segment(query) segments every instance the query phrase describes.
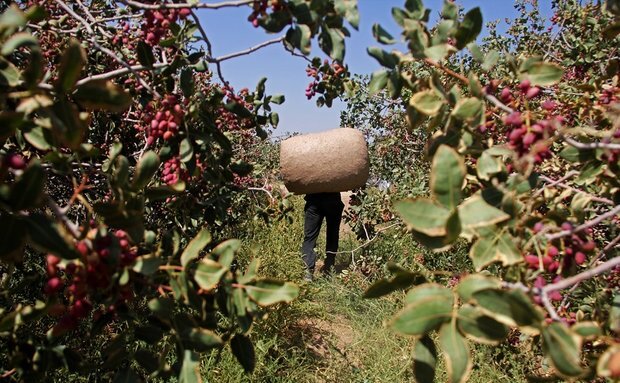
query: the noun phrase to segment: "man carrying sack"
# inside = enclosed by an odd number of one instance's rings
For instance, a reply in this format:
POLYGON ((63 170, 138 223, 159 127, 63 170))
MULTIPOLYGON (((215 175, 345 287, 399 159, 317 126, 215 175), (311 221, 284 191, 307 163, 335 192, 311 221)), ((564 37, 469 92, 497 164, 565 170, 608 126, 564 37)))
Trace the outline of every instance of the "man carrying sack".
POLYGON ((344 205, 339 192, 333 192, 331 193, 320 193, 306 194, 305 199, 306 203, 304 209, 304 240, 302 246, 302 258, 306 266, 306 273, 304 279, 312 282, 317 256, 314 250, 320 231, 323 219, 326 219, 326 258, 321 272, 325 275, 331 274, 335 261, 335 257, 338 250, 340 224, 344 205))
POLYGON ((344 206, 340 197, 340 192, 358 188, 366 183, 369 173, 369 162, 368 151, 365 139, 361 132, 350 128, 340 128, 318 133, 295 136, 281 142, 280 159, 281 172, 285 185, 289 191, 298 194, 306 194, 306 204, 304 210, 304 239, 302 247, 302 258, 306 267, 305 280, 312 281, 317 255, 314 250, 323 220, 326 219, 326 258, 322 271, 326 274, 331 272, 335 262, 335 258, 338 248, 340 222, 344 206))

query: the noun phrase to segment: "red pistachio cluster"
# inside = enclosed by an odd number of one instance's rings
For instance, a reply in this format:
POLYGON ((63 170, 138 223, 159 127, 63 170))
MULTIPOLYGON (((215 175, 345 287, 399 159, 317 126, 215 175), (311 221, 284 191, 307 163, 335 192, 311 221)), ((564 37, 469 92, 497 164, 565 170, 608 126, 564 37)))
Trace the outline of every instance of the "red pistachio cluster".
POLYGON ((162 175, 162 179, 166 184, 171 185, 178 183, 180 181, 189 181, 189 176, 187 170, 183 168, 180 159, 177 157, 173 157, 165 162, 163 165, 162 175))
POLYGON ((326 59, 320 68, 309 66, 306 69, 307 76, 313 78, 313 79, 308 85, 305 90, 305 94, 308 100, 315 96, 317 92, 321 87, 325 88, 328 87, 330 82, 341 77, 342 74, 346 74, 346 68, 335 61, 330 65, 326 59))
POLYGON ((170 25, 180 19, 184 20, 191 14, 191 10, 188 8, 183 8, 179 9, 169 9, 149 10, 145 10, 144 17, 145 22, 142 25, 142 30, 145 42, 152 46, 156 45, 170 32, 170 25))
POLYGON ((142 122, 146 125, 147 139, 147 144, 150 146, 160 137, 167 141, 174 137, 178 132, 180 126, 185 116, 185 103, 181 103, 179 96, 171 94, 164 97, 162 102, 158 105, 151 103, 146 107, 142 117, 142 122))
MULTIPOLYGON (((561 273, 561 271, 569 268, 573 265, 582 265, 588 260, 588 254, 592 254, 596 248, 596 243, 589 237, 592 233, 592 229, 586 229, 561 239, 555 245, 551 244, 547 246, 545 254, 540 257, 534 254, 528 254, 524 256, 526 262, 531 269, 542 269, 547 272, 552 273, 561 273)), ((561 226, 561 230, 573 230, 573 224, 569 222, 564 222, 561 226)), ((543 222, 538 222, 534 227, 534 232, 537 233, 543 230, 544 226, 543 222)))
POLYGON ((267 10, 270 5, 272 12, 276 12, 280 11, 284 8, 284 4, 279 0, 254 0, 252 7, 253 11, 248 18, 248 22, 249 20, 255 28, 259 26, 259 17, 263 17, 267 16, 267 10))
MULTIPOLYGON (((108 233, 102 235, 96 229, 92 229, 87 238, 93 238, 76 242, 75 247, 80 257, 75 260, 62 264, 60 258, 52 254, 47 255, 47 269, 48 279, 43 292, 52 297, 62 292, 69 305, 60 307, 59 314, 64 314, 52 330, 53 335, 60 335, 76 327, 81 319, 85 318, 91 312, 98 293, 116 287, 116 282, 112 279, 123 268, 133 263, 137 257, 136 249, 131 246, 129 238, 125 231, 119 230, 112 234, 108 233)), ((122 301, 131 298, 131 290, 120 290, 118 299, 122 301)), ((115 305, 108 305, 108 311, 113 310, 115 305)))

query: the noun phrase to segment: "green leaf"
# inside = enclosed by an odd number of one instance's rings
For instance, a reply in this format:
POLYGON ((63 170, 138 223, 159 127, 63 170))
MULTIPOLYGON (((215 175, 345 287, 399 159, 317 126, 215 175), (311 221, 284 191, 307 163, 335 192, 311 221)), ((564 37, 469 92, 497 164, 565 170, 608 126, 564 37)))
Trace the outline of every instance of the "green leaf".
POLYGON ((54 104, 52 109, 54 113, 51 114, 52 120, 52 131, 56 141, 64 144, 75 151, 81 146, 88 127, 86 120, 80 116, 80 112, 78 106, 64 98, 59 100, 54 104))
POLYGON ((78 257, 78 255, 62 236, 60 235, 56 226, 54 223, 50 222, 48 218, 39 214, 31 214, 25 221, 28 231, 28 235, 30 240, 30 244, 38 250, 42 252, 46 252, 54 254, 64 259, 74 259, 78 257))
POLYGON ((245 371, 249 373, 253 371, 256 365, 256 361, 254 347, 250 339, 246 335, 240 334, 235 334, 230 341, 231 349, 236 358, 242 366, 245 371))
POLYGON ((611 306, 610 313, 609 311, 608 325, 611 330, 617 333, 620 333, 620 291, 614 290, 613 300, 611 306))
POLYGON ((271 95, 270 103, 279 105, 285 102, 285 96, 281 94, 271 95))
POLYGON ((496 320, 509 326, 515 326, 530 327, 535 329, 540 328, 544 320, 544 317, 539 310, 532 303, 529 297, 519 290, 512 290, 508 291, 496 289, 483 289, 473 293, 473 300, 485 313, 496 320))
POLYGON ((244 287, 249 297, 260 306, 269 306, 277 303, 286 302, 286 303, 290 302, 298 296, 299 292, 298 286, 292 283, 266 278, 257 280, 253 285, 248 284, 244 287))
POLYGON ((523 261, 523 259, 519 250, 516 246, 516 239, 507 232, 503 231, 498 231, 479 238, 471 248, 469 255, 473 262, 476 271, 480 271, 486 266, 494 262, 500 261, 505 266, 516 264, 523 261))
POLYGON ((207 258, 202 258, 198 264, 194 273, 194 278, 202 290, 203 289, 209 291, 214 289, 219 283, 221 279, 225 274, 229 270, 219 263, 207 258))
POLYGON ((241 246, 241 241, 237 239, 230 239, 220 243, 212 250, 211 255, 217 258, 218 262, 226 267, 230 267, 234 259, 235 252, 239 250, 241 246))
POLYGON ((588 341, 595 341, 598 337, 602 335, 602 331, 600 326, 597 322, 591 321, 584 322, 579 322, 573 325, 571 329, 575 334, 588 341))
POLYGON ((22 113, 6 111, 2 111, 0 114, 0 141, 3 141, 12 136, 16 130, 25 124, 24 118, 24 114, 22 113))
POLYGON ((439 62, 443 60, 451 54, 457 50, 451 45, 449 44, 438 44, 424 49, 424 56, 430 59, 435 62, 439 62))
POLYGON ((138 60, 143 66, 150 68, 152 67, 156 60, 153 54, 152 47, 142 40, 139 40, 136 51, 138 60))
POLYGON ((476 7, 467 12, 464 17, 459 26, 455 35, 456 42, 456 46, 459 50, 464 48, 468 44, 476 39, 478 35, 481 31, 483 23, 482 15, 479 7, 476 7))
POLYGON ((466 200, 462 204, 458 206, 459 215, 461 222, 461 226, 463 230, 484 227, 499 223, 509 219, 510 215, 506 214, 505 212, 490 205, 482 198, 480 194, 476 194, 466 200))
POLYGON ((531 65, 527 70, 527 76, 533 85, 549 86, 555 84, 561 80, 563 74, 563 70, 559 65, 551 63, 545 62, 539 62, 531 65))
POLYGON ((0 225, 3 229, 0 232, 0 260, 7 263, 22 261, 25 243, 27 236, 27 228, 23 220, 4 213, 0 215, 0 225))
POLYGON ((372 28, 373 37, 379 42, 379 43, 388 45, 393 44, 397 41, 380 25, 376 23, 375 23, 372 28))
POLYGON ((124 111, 131 105, 132 97, 121 87, 108 80, 92 80, 78 86, 74 94, 74 99, 86 108, 98 110, 105 110, 119 113, 124 111))
POLYGON ((145 275, 149 276, 153 274, 158 271, 159 266, 163 263, 161 258, 153 255, 144 255, 146 256, 141 256, 137 258, 134 264, 132 269, 136 272, 145 275))
POLYGON ((204 352, 210 349, 222 346, 223 345, 223 341, 220 336, 212 331, 206 329, 200 328, 192 328, 190 332, 188 333, 187 338, 195 347, 197 351, 204 352))
POLYGON ((275 128, 278 126, 279 122, 279 114, 275 112, 271 112, 273 113, 270 113, 269 117, 271 125, 275 128))
POLYGON ((445 1, 441 12, 441 16, 444 18, 454 20, 456 19, 458 15, 459 7, 457 4, 447 1, 445 1))
POLYGON ((483 71, 487 72, 491 70, 497 63, 500 57, 500 56, 499 52, 495 50, 490 50, 485 57, 481 67, 483 71))
POLYGON ((161 318, 166 318, 167 320, 172 316, 175 304, 173 298, 154 298, 148 302, 148 306, 151 311, 161 318))
POLYGON ((477 174, 479 179, 487 181, 490 181, 491 177, 496 174, 502 172, 504 168, 503 164, 499 157, 491 155, 488 150, 485 150, 478 159, 476 166, 477 174))
POLYGON ((438 354, 434 341, 429 335, 426 335, 416 341, 414 348, 413 359, 414 357, 414 376, 417 383, 431 383, 435 381, 435 372, 438 354))
POLYGON ((180 260, 183 267, 185 267, 193 260, 199 257, 200 251, 207 245, 211 242, 211 234, 207 228, 205 227, 189 242, 187 246, 184 250, 181 256, 180 260))
POLYGON ((470 305, 466 304, 459 309, 457 315, 457 324, 460 331, 473 340, 479 343, 494 345, 498 344, 508 336, 510 329, 505 325, 486 315, 480 310, 470 305))
POLYGON ((382 49, 378 47, 368 47, 367 50, 368 54, 379 62, 379 64, 385 67, 392 69, 398 64, 399 60, 397 56, 382 49))
POLYGON ((198 383, 202 382, 202 377, 200 371, 200 355, 194 351, 188 350, 184 350, 183 362, 178 380, 179 383, 198 383))
POLYGON ((55 85, 58 92, 63 93, 67 93, 74 87, 80 76, 85 64, 87 63, 87 59, 86 52, 79 41, 73 38, 69 42, 67 49, 63 53, 59 70, 58 79, 55 85))
POLYGON ((286 34, 286 41, 294 47, 298 49, 305 55, 309 55, 311 52, 311 40, 312 34, 310 28, 306 25, 302 24, 298 24, 293 27, 289 28, 286 34))
POLYGON ((32 162, 24 171, 13 185, 8 200, 8 204, 13 211, 18 211, 33 208, 39 206, 43 203, 44 195, 44 190, 46 179, 46 175, 42 166, 36 162, 32 162))
POLYGON ((369 95, 373 95, 379 93, 383 89, 384 89, 387 84, 389 75, 388 71, 384 69, 380 69, 372 73, 371 79, 368 86, 369 95))
POLYGON ((377 281, 366 290, 364 294, 364 298, 378 298, 398 290, 404 290, 414 285, 425 282, 425 278, 419 273, 411 272, 399 267, 394 270, 392 277, 389 279, 383 278, 377 281))
POLYGON ((15 34, 5 41, 0 50, 0 55, 7 56, 11 54, 16 50, 22 47, 31 47, 35 49, 39 49, 38 41, 32 34, 25 32, 20 32, 15 34))
POLYGON ((563 323, 554 322, 543 328, 542 331, 543 346, 547 353, 551 358, 552 364, 559 374, 565 377, 578 377, 585 372, 581 367, 581 340, 574 334, 563 323))
POLYGON ((396 210, 403 219, 409 228, 432 237, 446 236, 447 232, 446 226, 452 213, 444 207, 428 199, 421 198, 419 199, 405 200, 397 202, 395 205, 396 210))
POLYGON ((184 163, 189 163, 192 159, 194 154, 193 147, 191 142, 188 138, 184 138, 181 142, 179 146, 179 156, 180 160, 184 163))
POLYGON ((434 284, 424 284, 409 291, 406 298, 407 305, 393 317, 390 325, 393 329, 401 334, 419 336, 439 327, 443 323, 450 320, 454 302, 454 297, 452 291, 440 285, 434 284))
POLYGON ((451 115, 460 120, 474 127, 481 125, 484 121, 485 107, 484 103, 479 98, 475 97, 470 97, 468 98, 464 98, 459 100, 452 111, 451 115))
POLYGON ((194 81, 193 72, 190 67, 186 67, 181 70, 180 77, 180 86, 184 96, 187 98, 191 97, 194 93, 194 81))
POLYGON ((585 149, 587 150, 581 150, 576 148, 572 146, 567 145, 560 151, 559 156, 570 162, 585 162, 595 158, 595 150, 585 149))
POLYGON ((357 30, 359 26, 359 14, 357 5, 357 1, 351 0, 334 0, 334 8, 338 14, 344 17, 351 25, 351 26, 357 30))
POLYGON ((15 65, 1 57, 0 58, 0 86, 16 87, 22 83, 22 76, 20 71, 15 65))
POLYGON ((160 160, 158 155, 153 151, 146 151, 142 156, 138 162, 136 166, 136 171, 132 183, 132 190, 140 190, 144 188, 148 183, 150 183, 153 177, 156 173, 158 169, 160 164, 160 160))
POLYGON ((451 147, 447 145, 441 145, 434 154, 431 170, 430 181, 430 187, 434 198, 446 208, 451 211, 455 210, 461 199, 461 191, 466 173, 466 169, 463 158, 451 147))
POLYGON ((448 382, 453 383, 459 383, 467 381, 473 366, 468 345, 466 339, 461 335, 456 326, 455 321, 443 324, 439 333, 439 344, 444 353, 448 378, 448 382))
POLYGON ((498 289, 501 287, 501 283, 499 279, 492 277, 485 276, 481 274, 471 274, 461 280, 457 286, 456 290, 460 297, 463 302, 469 302, 472 298, 474 293, 481 290, 486 289, 498 289))
POLYGON ((342 62, 344 58, 345 54, 345 49, 344 36, 343 32, 339 29, 335 28, 324 28, 322 33, 319 36, 319 44, 322 50, 330 57, 335 60, 342 62))
POLYGON ((426 90, 417 93, 412 96, 409 101, 409 105, 413 107, 421 113, 428 116, 435 116, 439 111, 446 101, 438 94, 432 90, 426 90))

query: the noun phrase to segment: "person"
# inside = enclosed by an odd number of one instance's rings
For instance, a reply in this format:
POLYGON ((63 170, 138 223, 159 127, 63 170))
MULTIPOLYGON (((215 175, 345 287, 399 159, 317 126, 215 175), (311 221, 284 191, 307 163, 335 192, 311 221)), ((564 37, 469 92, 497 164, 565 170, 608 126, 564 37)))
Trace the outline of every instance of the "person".
POLYGON ((335 263, 335 257, 338 250, 340 224, 344 207, 339 191, 330 193, 320 193, 308 194, 305 196, 304 219, 304 240, 302 246, 302 258, 306 267, 305 280, 312 281, 315 269, 316 261, 318 256, 314 249, 319 235, 323 220, 324 218, 326 222, 326 255, 324 264, 322 271, 324 275, 331 273, 335 263))

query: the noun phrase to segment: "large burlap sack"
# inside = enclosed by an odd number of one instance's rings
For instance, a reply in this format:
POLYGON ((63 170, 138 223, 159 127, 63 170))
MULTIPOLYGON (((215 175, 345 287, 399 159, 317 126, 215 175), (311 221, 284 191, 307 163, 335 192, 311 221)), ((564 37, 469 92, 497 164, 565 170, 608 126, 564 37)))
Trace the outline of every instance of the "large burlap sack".
POLYGON ((286 188, 293 193, 302 194, 345 191, 363 186, 367 181, 369 174, 369 159, 367 145, 363 135, 360 131, 349 128, 339 128, 319 133, 306 134, 292 137, 281 142, 280 153, 280 162, 281 172, 286 188))

